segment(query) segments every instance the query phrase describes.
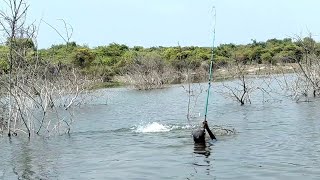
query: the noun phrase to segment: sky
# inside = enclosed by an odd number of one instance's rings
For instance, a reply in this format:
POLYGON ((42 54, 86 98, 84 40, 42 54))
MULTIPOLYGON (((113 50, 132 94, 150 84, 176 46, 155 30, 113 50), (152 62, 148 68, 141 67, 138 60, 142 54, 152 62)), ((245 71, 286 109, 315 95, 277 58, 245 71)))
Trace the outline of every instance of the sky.
POLYGON ((62 34, 65 34, 64 24, 58 19, 62 19, 72 26, 73 30, 73 35, 71 39, 81 45, 87 45, 90 47, 95 47, 115 42, 121 44, 125 44, 131 47, 136 46, 152 47, 153 46, 177 46, 178 42, 182 46, 212 46, 214 24, 216 24, 216 34, 215 45, 227 43, 242 44, 250 43, 252 39, 259 41, 264 41, 268 39, 275 38, 281 39, 307 35, 311 32, 315 39, 319 40, 320 24, 318 18, 320 15, 320 1, 316 0, 89 0, 29 0, 28 22, 34 22, 39 26, 38 45, 41 48, 47 48, 54 44, 59 44, 64 43, 63 39, 49 26, 44 23, 39 23, 41 19, 53 26, 62 34), (216 13, 216 21, 214 21, 214 14, 213 7, 215 7, 216 13))

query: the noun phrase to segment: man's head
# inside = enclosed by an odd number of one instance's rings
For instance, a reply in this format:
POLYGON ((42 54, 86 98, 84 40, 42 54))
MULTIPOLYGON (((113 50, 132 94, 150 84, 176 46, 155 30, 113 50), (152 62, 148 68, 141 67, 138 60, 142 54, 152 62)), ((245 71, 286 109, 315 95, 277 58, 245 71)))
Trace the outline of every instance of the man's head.
POLYGON ((205 130, 201 128, 201 129, 194 130, 192 133, 193 137, 195 143, 205 143, 205 130))

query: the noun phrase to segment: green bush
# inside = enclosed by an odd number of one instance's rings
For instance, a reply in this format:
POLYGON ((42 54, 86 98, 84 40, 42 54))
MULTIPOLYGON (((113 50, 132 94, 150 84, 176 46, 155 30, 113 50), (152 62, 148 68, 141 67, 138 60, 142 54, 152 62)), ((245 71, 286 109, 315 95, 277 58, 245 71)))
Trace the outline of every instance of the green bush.
POLYGON ((261 59, 263 63, 272 63, 273 61, 272 60, 273 58, 270 52, 266 52, 261 55, 261 59))
POLYGON ((80 48, 75 50, 73 60, 74 64, 82 68, 89 66, 95 58, 95 56, 91 51, 90 49, 86 48, 80 48))

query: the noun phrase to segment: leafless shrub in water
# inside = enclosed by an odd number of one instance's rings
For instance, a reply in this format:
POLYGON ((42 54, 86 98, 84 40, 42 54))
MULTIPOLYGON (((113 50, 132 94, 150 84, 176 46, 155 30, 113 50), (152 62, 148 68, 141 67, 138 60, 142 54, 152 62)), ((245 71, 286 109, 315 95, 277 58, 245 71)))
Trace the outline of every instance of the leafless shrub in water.
POLYGON ((301 59, 293 59, 296 63, 291 66, 294 72, 289 78, 283 72, 283 79, 280 83, 284 89, 288 92, 288 96, 292 97, 296 102, 306 101, 310 101, 315 98, 320 97, 320 57, 319 48, 316 42, 313 40, 311 35, 305 38, 297 37, 296 40, 297 44, 301 47, 301 59))
POLYGON ((231 64, 229 64, 224 68, 227 72, 223 78, 222 84, 224 88, 225 89, 219 92, 223 94, 223 95, 235 100, 236 101, 240 103, 240 105, 244 105, 246 103, 251 103, 250 95, 254 89, 253 80, 248 78, 248 72, 246 71, 246 67, 244 63, 240 62, 241 61, 234 60, 233 62, 235 63, 231 64), (225 81, 231 79, 233 81, 225 81))
MULTIPOLYGON (((6 131, 8 136, 20 134, 26 134, 29 138, 34 134, 48 136, 58 133, 69 133, 73 121, 71 108, 73 105, 81 103, 83 94, 90 81, 76 72, 75 68, 63 68, 58 65, 55 65, 46 60, 39 58, 37 48, 35 43, 37 30, 33 24, 26 26, 26 14, 29 7, 24 0, 3 0, 10 12, 2 10, 0 13, 0 26, 2 29, 3 35, 7 38, 5 43, 9 50, 6 54, 7 58, 8 69, 0 75, 0 109, 1 113, 0 122, 0 127, 2 132, 6 131)), ((67 39, 70 39, 69 32, 67 39)))

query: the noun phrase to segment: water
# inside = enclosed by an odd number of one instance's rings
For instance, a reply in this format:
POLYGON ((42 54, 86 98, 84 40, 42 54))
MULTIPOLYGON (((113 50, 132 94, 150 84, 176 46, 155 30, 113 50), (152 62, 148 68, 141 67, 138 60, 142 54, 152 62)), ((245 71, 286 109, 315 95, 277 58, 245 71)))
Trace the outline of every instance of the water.
MULTIPOLYGON (((35 137, 29 142, 26 137, 21 136, 10 140, 6 137, 0 138, 1 147, 0 152, 0 179, 140 179, 269 179, 320 179, 320 102, 298 103, 286 98, 278 97, 267 100, 261 93, 256 94, 251 105, 242 106, 214 92, 210 99, 208 120, 210 126, 217 135, 218 141, 203 147, 194 146, 190 134, 194 125, 201 122, 204 109, 205 92, 200 95, 196 108, 192 111, 195 118, 190 126, 186 120, 187 96, 182 87, 179 85, 166 89, 150 91, 138 91, 122 88, 100 90, 97 94, 102 94, 98 101, 91 105, 86 105, 76 110, 76 122, 72 128, 71 136, 65 135, 47 138, 35 137), (236 133, 227 135, 215 125, 230 129, 234 128, 236 133)), ((213 89, 221 88, 221 84, 215 82, 213 89)))

